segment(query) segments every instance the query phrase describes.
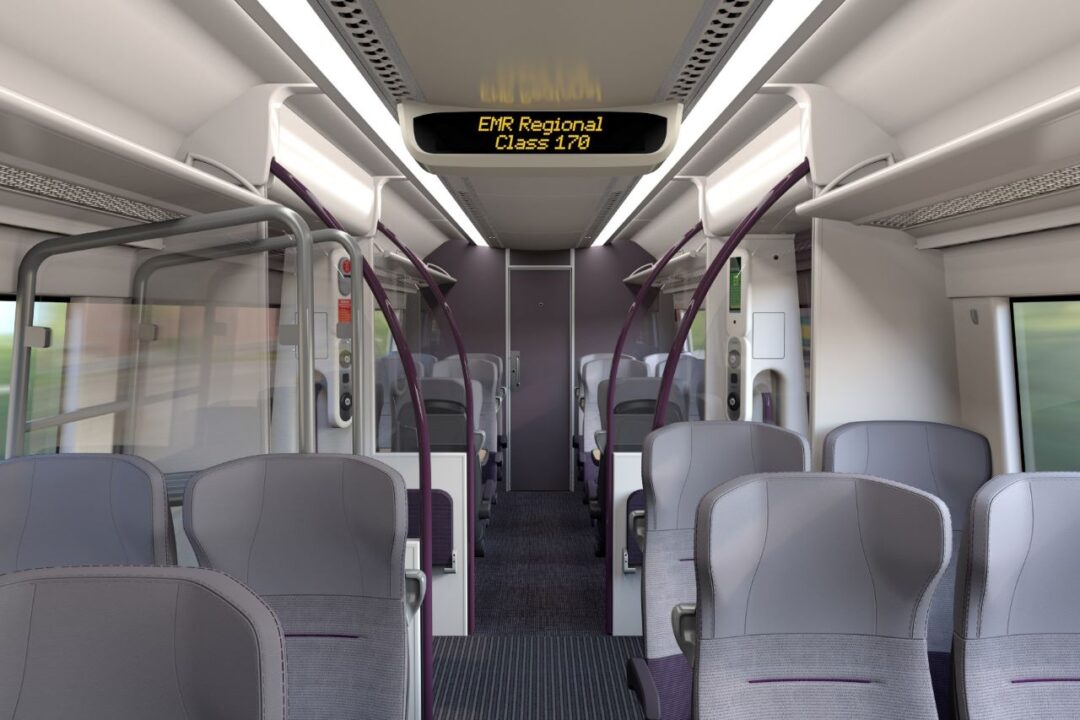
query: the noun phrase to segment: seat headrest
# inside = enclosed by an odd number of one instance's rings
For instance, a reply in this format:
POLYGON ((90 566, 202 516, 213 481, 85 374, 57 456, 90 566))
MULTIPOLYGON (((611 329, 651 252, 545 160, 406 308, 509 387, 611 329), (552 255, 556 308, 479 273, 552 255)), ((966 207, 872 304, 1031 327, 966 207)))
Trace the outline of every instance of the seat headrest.
POLYGON ((214 571, 192 568, 120 567, 80 567, 23 571, 0 576, 0 706, 13 711, 17 703, 20 718, 122 718, 211 717, 238 720, 283 720, 285 713, 283 637, 274 614, 260 599, 235 580, 214 571))
MULTIPOLYGON (((611 358, 592 360, 584 365, 582 373, 582 381, 586 388, 595 392, 601 382, 609 378, 611 369, 611 358)), ((648 367, 641 361, 625 357, 620 360, 617 378, 644 377, 648 376, 648 367)))
POLYGON ((810 470, 810 449, 807 441, 801 434, 777 426, 752 422, 700 421, 675 423, 650 433, 643 445, 642 471, 646 500, 646 517, 649 530, 693 529, 699 500, 708 492, 719 485, 740 476, 754 473, 810 470))
POLYGON ((695 559, 699 588, 699 614, 703 638, 772 634, 860 634, 924 640, 933 592, 950 559, 952 531, 948 509, 942 500, 905 484, 864 476, 822 473, 746 475, 715 489, 701 500, 695 532, 695 559))
POLYGON ((171 563, 172 548, 165 483, 162 473, 152 464, 135 456, 112 454, 60 454, 19 457, 0 463, 0 573, 32 568, 65 565, 137 564, 162 565, 171 563))
POLYGON ((200 563, 230 573, 264 596, 302 594, 403 598, 404 549, 407 526, 405 483, 398 471, 373 459, 349 455, 313 455, 266 455, 234 460, 199 473, 188 484, 184 506, 184 525, 200 563))

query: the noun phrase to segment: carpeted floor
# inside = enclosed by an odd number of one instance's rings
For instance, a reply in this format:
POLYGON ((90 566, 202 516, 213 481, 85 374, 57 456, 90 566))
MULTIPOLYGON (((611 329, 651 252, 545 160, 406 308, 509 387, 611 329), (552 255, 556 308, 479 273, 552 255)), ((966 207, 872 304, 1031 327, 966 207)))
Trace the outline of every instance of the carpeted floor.
POLYGON ((578 495, 569 493, 503 493, 487 532, 487 557, 477 560, 477 634, 467 638, 436 638, 434 659, 436 718, 440 720, 633 720, 641 717, 636 701, 626 688, 625 667, 628 657, 642 655, 641 638, 615 638, 603 635, 603 560, 593 556, 594 538, 587 512, 578 495))
POLYGON ((578 495, 570 493, 502 492, 487 531, 486 557, 477 560, 476 627, 478 634, 603 634, 603 560, 594 556, 594 536, 586 510, 578 495))

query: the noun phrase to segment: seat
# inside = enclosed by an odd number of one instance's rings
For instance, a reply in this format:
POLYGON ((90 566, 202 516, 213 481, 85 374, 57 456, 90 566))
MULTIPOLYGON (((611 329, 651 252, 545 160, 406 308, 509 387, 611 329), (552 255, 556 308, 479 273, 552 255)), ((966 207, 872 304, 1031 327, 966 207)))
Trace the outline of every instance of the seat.
MULTIPOLYGON (((399 354, 395 352, 375 359, 375 379, 377 398, 384 398, 384 403, 376 406, 382 410, 376 415, 377 423, 377 447, 381 449, 391 447, 392 441, 392 429, 394 421, 392 404, 385 404, 386 400, 392 400, 394 389, 406 379, 399 354)), ((417 361, 414 354, 414 364, 418 377, 425 377, 424 365, 417 361)))
MULTIPOLYGON (((420 391, 424 400, 430 444, 432 452, 465 452, 467 439, 465 433, 467 415, 463 380, 456 378, 421 378, 420 391)), ((419 448, 411 397, 405 384, 399 382, 394 391, 392 404, 395 421, 392 434, 392 447, 395 452, 416 452, 419 448)), ((490 514, 490 497, 486 497, 483 479, 479 467, 473 480, 475 484, 475 512, 479 521, 475 524, 475 547, 477 555, 484 556, 484 538, 490 514)), ((474 398, 480 398, 482 391, 478 381, 472 380, 474 398)), ((410 497, 416 497, 416 491, 409 490, 410 497)), ((475 424, 479 419, 478 415, 474 420, 474 432, 478 429, 475 424)), ((475 447, 481 447, 484 441, 478 440, 475 447)), ((452 552, 452 548, 445 548, 446 552, 452 552)), ((439 550, 435 554, 446 554, 439 550)))
MULTIPOLYGON (((579 356, 576 371, 575 400, 577 404, 575 416, 575 431, 574 444, 584 454, 583 433, 584 419, 586 404, 584 380, 585 373, 584 369, 589 363, 598 360, 610 363, 614 353, 592 353, 579 356)), ((636 360, 632 355, 623 354, 621 363, 630 360, 636 360)), ((610 364, 607 364, 608 374, 610 370, 610 364)))
MULTIPOLYGON (((599 403, 599 383, 610 379, 611 359, 610 354, 608 357, 595 359, 584 364, 581 377, 583 403, 582 426, 582 434, 579 447, 587 458, 596 448, 595 433, 601 429, 601 418, 602 410, 599 403)), ((647 366, 641 361, 630 358, 623 358, 620 362, 617 377, 621 379, 635 377, 643 378, 647 376, 647 366)), ((599 473, 596 465, 591 462, 584 462, 585 497, 587 502, 598 498, 598 483, 599 473)))
POLYGON ((233 461, 201 472, 189 483, 184 505, 184 525, 200 564, 229 573, 252 588, 273 608, 283 627, 287 651, 288 717, 295 719, 342 717, 385 720, 405 717, 407 662, 407 617, 413 606, 407 604, 404 559, 407 523, 405 483, 400 474, 376 460, 349 455, 264 455, 233 461))
POLYGON ((629 681, 650 720, 685 720, 691 716, 691 671, 671 634, 670 615, 674 604, 695 602, 696 586, 693 567, 695 514, 700 500, 713 489, 743 475, 764 472, 795 472, 809 470, 810 452, 807 440, 797 433, 776 426, 747 422, 708 421, 668 425, 648 435, 643 446, 642 477, 645 497, 644 560, 641 572, 645 658, 632 659, 628 667, 629 681))
MULTIPOLYGON (((685 406, 688 412, 688 419, 695 421, 704 419, 703 411, 705 387, 705 362, 703 358, 691 353, 682 353, 676 366, 674 378, 674 385, 685 399, 685 406)), ((666 367, 666 355, 657 365, 655 375, 662 376, 666 367)))
POLYGON ((642 360, 645 362, 648 369, 648 373, 650 377, 660 376, 663 371, 659 369, 661 364, 666 361, 667 353, 654 353, 645 356, 642 360))
POLYGON ((61 454, 18 457, 0 463, 0 573, 36 568, 70 565, 174 565, 174 545, 164 477, 152 463, 134 456, 107 454, 61 454))
POLYGON ((139 718, 162 720, 225 718, 232 720, 285 720, 285 684, 282 634, 272 611, 248 589, 223 574, 197 568, 108 567, 44 568, 0 576, 0 716, 15 719, 129 720, 139 718))
POLYGON ((672 613, 673 629, 694 667, 694 716, 698 718, 756 718, 933 720, 937 715, 926 652, 927 622, 936 586, 950 559, 952 534, 948 509, 942 500, 905 484, 858 475, 777 473, 742 477, 713 490, 699 503, 695 533, 695 567, 698 584, 698 607, 678 606, 672 613))
POLYGON ((1080 473, 1046 472, 1005 475, 994 478, 976 493, 967 531, 961 541, 954 644, 958 716, 963 720, 1003 720, 1007 718, 1035 718, 1057 720, 1080 717, 1080 566, 1075 557, 1080 541, 1080 473))
MULTIPOLYGON (((992 473, 991 452, 988 441, 980 434, 961 428, 938 423, 911 421, 870 421, 845 424, 830 432, 824 441, 823 467, 825 471, 874 475, 910 485, 940 497, 949 508, 952 520, 954 547, 958 547, 960 537, 967 527, 971 503, 978 489, 990 479, 992 473)), ((928 638, 931 668, 940 716, 948 718, 953 715, 951 650, 953 633, 953 609, 957 566, 955 556, 939 584, 931 609, 928 638)))
MULTIPOLYGON (((498 366, 490 360, 470 357, 467 359, 471 378, 480 388, 480 393, 474 393, 474 407, 476 426, 484 432, 483 448, 487 453, 482 469, 485 499, 493 499, 497 488, 496 459, 499 448, 498 398, 499 376, 498 366)), ((462 376, 460 359, 455 355, 436 362, 433 368, 433 376, 460 380, 462 376)))

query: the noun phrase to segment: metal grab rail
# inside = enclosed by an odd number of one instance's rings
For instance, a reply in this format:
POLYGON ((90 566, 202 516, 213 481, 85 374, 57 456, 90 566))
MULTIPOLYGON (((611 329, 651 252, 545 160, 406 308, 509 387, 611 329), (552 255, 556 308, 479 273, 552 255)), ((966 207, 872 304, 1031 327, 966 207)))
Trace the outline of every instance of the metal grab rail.
POLYGON ((810 162, 805 158, 799 165, 780 181, 744 219, 735 229, 725 242, 700 281, 683 316, 668 354, 656 405, 653 422, 654 431, 664 425, 669 398, 679 357, 693 322, 715 280, 741 242, 763 215, 790 189, 810 172, 810 162))
MULTIPOLYGON (((420 534, 421 569, 428 578, 432 577, 431 523, 432 511, 431 472, 431 449, 426 416, 415 367, 406 337, 385 291, 366 258, 361 258, 363 278, 372 292, 386 320, 402 361, 403 368, 413 407, 419 446, 420 534)), ((424 597, 421 613, 421 644, 422 664, 421 720, 433 720, 433 672, 432 593, 430 587, 424 597)), ((272 158, 270 169, 272 175, 277 178, 309 207, 327 227, 344 231, 344 227, 302 182, 272 158)))
MULTIPOLYGON (((133 412, 136 405, 137 375, 140 365, 138 360, 143 339, 137 331, 143 324, 149 282, 154 273, 162 269, 213 260, 287 249, 295 244, 287 237, 273 237, 211 248, 194 253, 184 252, 156 255, 143 262, 136 270, 132 285, 132 297, 138 308, 135 360, 132 367, 129 391, 133 412)), ((334 243, 345 249, 354 267, 359 267, 363 257, 362 251, 354 238, 344 231, 333 229, 325 229, 311 232, 311 244, 334 243)), ((354 355, 359 351, 363 337, 363 318, 355 308, 351 316, 350 330, 354 355)), ((351 437, 354 454, 361 454, 363 438, 359 414, 354 414, 351 426, 351 437)), ((363 278, 357 273, 350 273, 351 298, 357 299, 364 289, 363 278)))
POLYGON ((399 249, 412 264, 425 282, 443 311, 459 357, 465 391, 466 409, 466 456, 468 525, 467 540, 468 562, 467 585, 467 629, 470 634, 474 631, 475 617, 475 562, 475 533, 476 515, 473 510, 476 506, 476 484, 474 480, 476 472, 476 455, 474 425, 475 407, 467 356, 460 330, 450 306, 427 266, 414 252, 398 239, 396 235, 379 220, 376 228, 399 249))
MULTIPOLYGON (((624 348, 632 325, 652 286, 658 276, 678 251, 703 229, 703 222, 699 222, 690 230, 659 259, 652 266, 649 274, 640 287, 627 312, 614 351, 611 365, 605 411, 606 425, 606 434, 605 446, 608 456, 602 465, 605 514, 609 519, 613 510, 613 461, 611 456, 614 452, 615 442, 614 414, 615 402, 615 390, 619 366, 624 348)), ((612 599, 610 581, 606 580, 607 590, 605 594, 605 616, 606 632, 612 632, 612 599)), ((605 558, 606 578, 610 578, 613 561, 611 543, 605 543, 605 558)))
POLYGON ((31 247, 21 261, 18 273, 10 389, 11 393, 6 434, 6 458, 16 457, 23 452, 27 424, 29 371, 31 348, 27 341, 28 330, 32 327, 38 275, 41 265, 52 256, 131 243, 266 222, 278 222, 292 234, 297 249, 298 385, 299 448, 301 453, 315 452, 315 420, 313 334, 314 329, 312 259, 310 230, 299 214, 280 205, 264 205, 223 211, 160 222, 99 231, 80 235, 49 238, 31 247))

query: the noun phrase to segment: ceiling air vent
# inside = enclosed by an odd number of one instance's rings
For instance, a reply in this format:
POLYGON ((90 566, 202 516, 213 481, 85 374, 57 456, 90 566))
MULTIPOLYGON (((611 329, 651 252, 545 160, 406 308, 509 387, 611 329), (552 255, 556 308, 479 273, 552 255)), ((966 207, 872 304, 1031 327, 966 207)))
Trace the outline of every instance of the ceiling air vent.
POLYGON ((156 222, 176 219, 184 216, 172 211, 50 176, 0 163, 0 189, 43 198, 73 206, 97 211, 124 218, 148 222, 156 222))
POLYGON ((672 73, 661 88, 660 100, 684 102, 684 118, 710 79, 725 63, 753 23, 768 4, 770 0, 717 0, 704 5, 677 59, 672 73))
POLYGON ((387 105, 396 116, 396 104, 405 100, 423 100, 422 95, 373 0, 308 0, 322 16, 325 23, 338 37, 341 43, 382 96, 387 105))
POLYGON ((597 212, 592 222, 585 231, 578 244, 579 247, 589 247, 599 233, 611 218, 627 190, 627 186, 616 178, 608 186, 605 191, 604 198, 598 207, 597 212))
POLYGON ((1080 187, 1080 165, 1074 165, 986 189, 891 215, 870 220, 868 224, 880 227, 907 230, 934 223, 1075 188, 1080 187))
POLYGON ((467 215, 481 234, 487 239, 491 246, 496 247, 500 245, 497 234, 492 225, 473 185, 468 178, 460 177, 453 177, 445 180, 467 215))

